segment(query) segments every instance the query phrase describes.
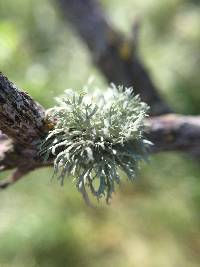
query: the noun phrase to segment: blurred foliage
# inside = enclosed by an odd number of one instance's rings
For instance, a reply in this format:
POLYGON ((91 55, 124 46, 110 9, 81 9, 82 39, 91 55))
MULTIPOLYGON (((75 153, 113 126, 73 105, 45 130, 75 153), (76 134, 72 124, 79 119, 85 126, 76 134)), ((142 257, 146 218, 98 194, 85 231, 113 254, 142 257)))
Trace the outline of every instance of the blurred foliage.
MULTIPOLYGON (((88 266, 147 267, 198 267, 200 262, 200 199, 199 182, 200 170, 198 162, 184 155, 172 153, 166 153, 151 157, 150 164, 141 167, 140 175, 133 184, 125 181, 117 192, 109 206, 102 202, 97 204, 95 209, 88 208, 74 188, 69 179, 62 188, 56 181, 51 182, 52 168, 39 170, 28 175, 25 179, 6 191, 0 193, 0 267, 88 266)), ((50 107, 54 102, 54 97, 62 93, 67 88, 81 89, 90 76, 94 76, 96 87, 103 87, 105 83, 104 79, 91 63, 89 54, 85 46, 64 21, 56 5, 56 1, 23 0, 7 1, 0 0, 0 70, 46 107, 50 107)), ((176 111, 184 113, 200 114, 200 77, 199 73, 200 47, 200 1, 172 0, 150 0, 144 1, 134 0, 104 0, 102 3, 115 26, 129 35, 134 18, 139 17, 142 21, 140 37, 140 52, 157 85, 176 111)))

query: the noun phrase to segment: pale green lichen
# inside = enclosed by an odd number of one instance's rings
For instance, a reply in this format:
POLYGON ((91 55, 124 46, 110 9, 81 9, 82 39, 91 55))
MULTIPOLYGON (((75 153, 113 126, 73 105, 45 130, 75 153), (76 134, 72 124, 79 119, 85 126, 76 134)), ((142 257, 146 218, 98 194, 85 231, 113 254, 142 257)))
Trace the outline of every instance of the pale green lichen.
POLYGON ((104 195, 108 202, 115 189, 115 185, 120 183, 119 169, 121 169, 131 181, 135 176, 139 161, 146 159, 147 153, 146 151, 150 144, 143 136, 144 128, 144 120, 147 115, 148 106, 140 100, 138 95, 134 96, 131 88, 114 87, 108 90, 104 94, 98 93, 92 95, 86 94, 79 94, 70 90, 66 90, 64 96, 57 99, 58 105, 48 110, 46 117, 55 123, 55 127, 48 135, 41 145, 40 149, 40 153, 46 160, 50 157, 55 157, 54 164, 54 172, 63 185, 64 176, 71 174, 75 177, 74 180, 78 189, 82 194, 85 200, 89 202, 88 195, 88 190, 99 199, 104 195))

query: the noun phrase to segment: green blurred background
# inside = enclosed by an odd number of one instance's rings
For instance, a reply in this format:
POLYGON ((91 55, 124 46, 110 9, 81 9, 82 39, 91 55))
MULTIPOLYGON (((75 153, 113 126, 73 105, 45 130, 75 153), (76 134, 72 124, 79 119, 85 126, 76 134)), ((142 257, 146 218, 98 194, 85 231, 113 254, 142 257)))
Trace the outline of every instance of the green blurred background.
MULTIPOLYGON (((102 201, 96 204, 96 208, 92 209, 86 206, 80 195, 74 188, 71 178, 67 179, 64 187, 60 186, 57 181, 51 181, 52 169, 48 168, 35 171, 11 188, 0 193, 0 267, 46 267, 81 266, 96 267, 101 266, 112 267, 196 267, 200 265, 200 171, 199 162, 183 154, 173 153, 165 153, 151 156, 149 165, 141 166, 140 174, 132 185, 124 180, 109 206, 102 201)), ((88 50, 72 29, 63 19, 55 1, 40 0, 0 0, 0 70, 47 108, 55 103, 54 97, 60 94, 67 88, 81 89, 87 82, 90 77, 95 77, 95 86, 105 88, 106 84, 104 78, 92 64, 88 50)), ((140 35, 140 53, 150 71, 152 77, 172 107, 178 112, 186 114, 200 114, 200 71, 200 1, 172 0, 103 0, 102 4, 115 27, 129 35, 135 17, 141 18, 142 24, 140 35)), ((2 173, 2 179, 8 173, 2 173)))

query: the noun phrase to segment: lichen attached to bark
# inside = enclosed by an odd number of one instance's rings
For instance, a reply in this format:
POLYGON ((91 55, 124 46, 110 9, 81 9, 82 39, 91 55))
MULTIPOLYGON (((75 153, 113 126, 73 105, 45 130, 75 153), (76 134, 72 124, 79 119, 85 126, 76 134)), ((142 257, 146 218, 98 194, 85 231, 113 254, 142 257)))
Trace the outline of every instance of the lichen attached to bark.
POLYGON ((67 89, 64 96, 57 99, 58 106, 52 108, 47 111, 47 118, 55 123, 54 129, 50 131, 48 135, 41 145, 40 149, 40 153, 46 161, 50 157, 54 156, 54 172, 62 184, 67 174, 73 174, 77 188, 82 194, 85 200, 88 201, 88 191, 98 198, 105 196, 108 202, 115 189, 115 185, 120 183, 120 174, 119 170, 122 170, 131 181, 135 177, 138 166, 138 162, 146 158, 147 154, 147 148, 151 143, 144 138, 144 120, 147 115, 148 106, 140 100, 138 95, 134 96, 132 88, 116 88, 115 85, 113 89, 107 90, 105 94, 100 93, 86 94, 78 94, 67 89))

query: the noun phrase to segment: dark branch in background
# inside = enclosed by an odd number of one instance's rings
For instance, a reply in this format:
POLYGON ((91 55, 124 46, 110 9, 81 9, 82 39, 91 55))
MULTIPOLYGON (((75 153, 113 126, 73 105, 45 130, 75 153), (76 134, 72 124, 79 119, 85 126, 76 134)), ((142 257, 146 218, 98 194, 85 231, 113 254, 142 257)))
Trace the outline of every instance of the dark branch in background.
POLYGON ((159 94, 147 71, 137 53, 138 25, 138 21, 133 28, 133 35, 131 38, 127 38, 117 31, 112 27, 98 3, 98 1, 92 0, 57 0, 61 8, 65 18, 69 21, 80 36, 87 45, 90 51, 94 62, 102 72, 109 83, 112 82, 118 85, 122 85, 128 87, 133 87, 136 93, 139 93, 142 100, 149 104, 151 108, 151 115, 159 115, 169 113, 172 111, 171 110, 159 94))
MULTIPOLYGON (((0 170, 8 170, 15 169, 12 175, 7 179, 1 182, 0 183, 0 188, 4 188, 20 179, 25 174, 34 169, 50 165, 53 165, 53 159, 46 163, 45 164, 38 154, 38 145, 43 137, 48 133, 48 122, 45 121, 44 109, 39 105, 29 96, 15 86, 4 76, 0 73, 0 97, 1 101, 0 106, 0 129, 4 133, 0 132, 0 170)), ((192 152, 200 155, 200 116, 195 117, 191 116, 185 116, 172 114, 157 117, 153 117, 146 120, 147 128, 147 138, 153 142, 152 153, 166 151, 182 151, 191 153, 192 152)))

